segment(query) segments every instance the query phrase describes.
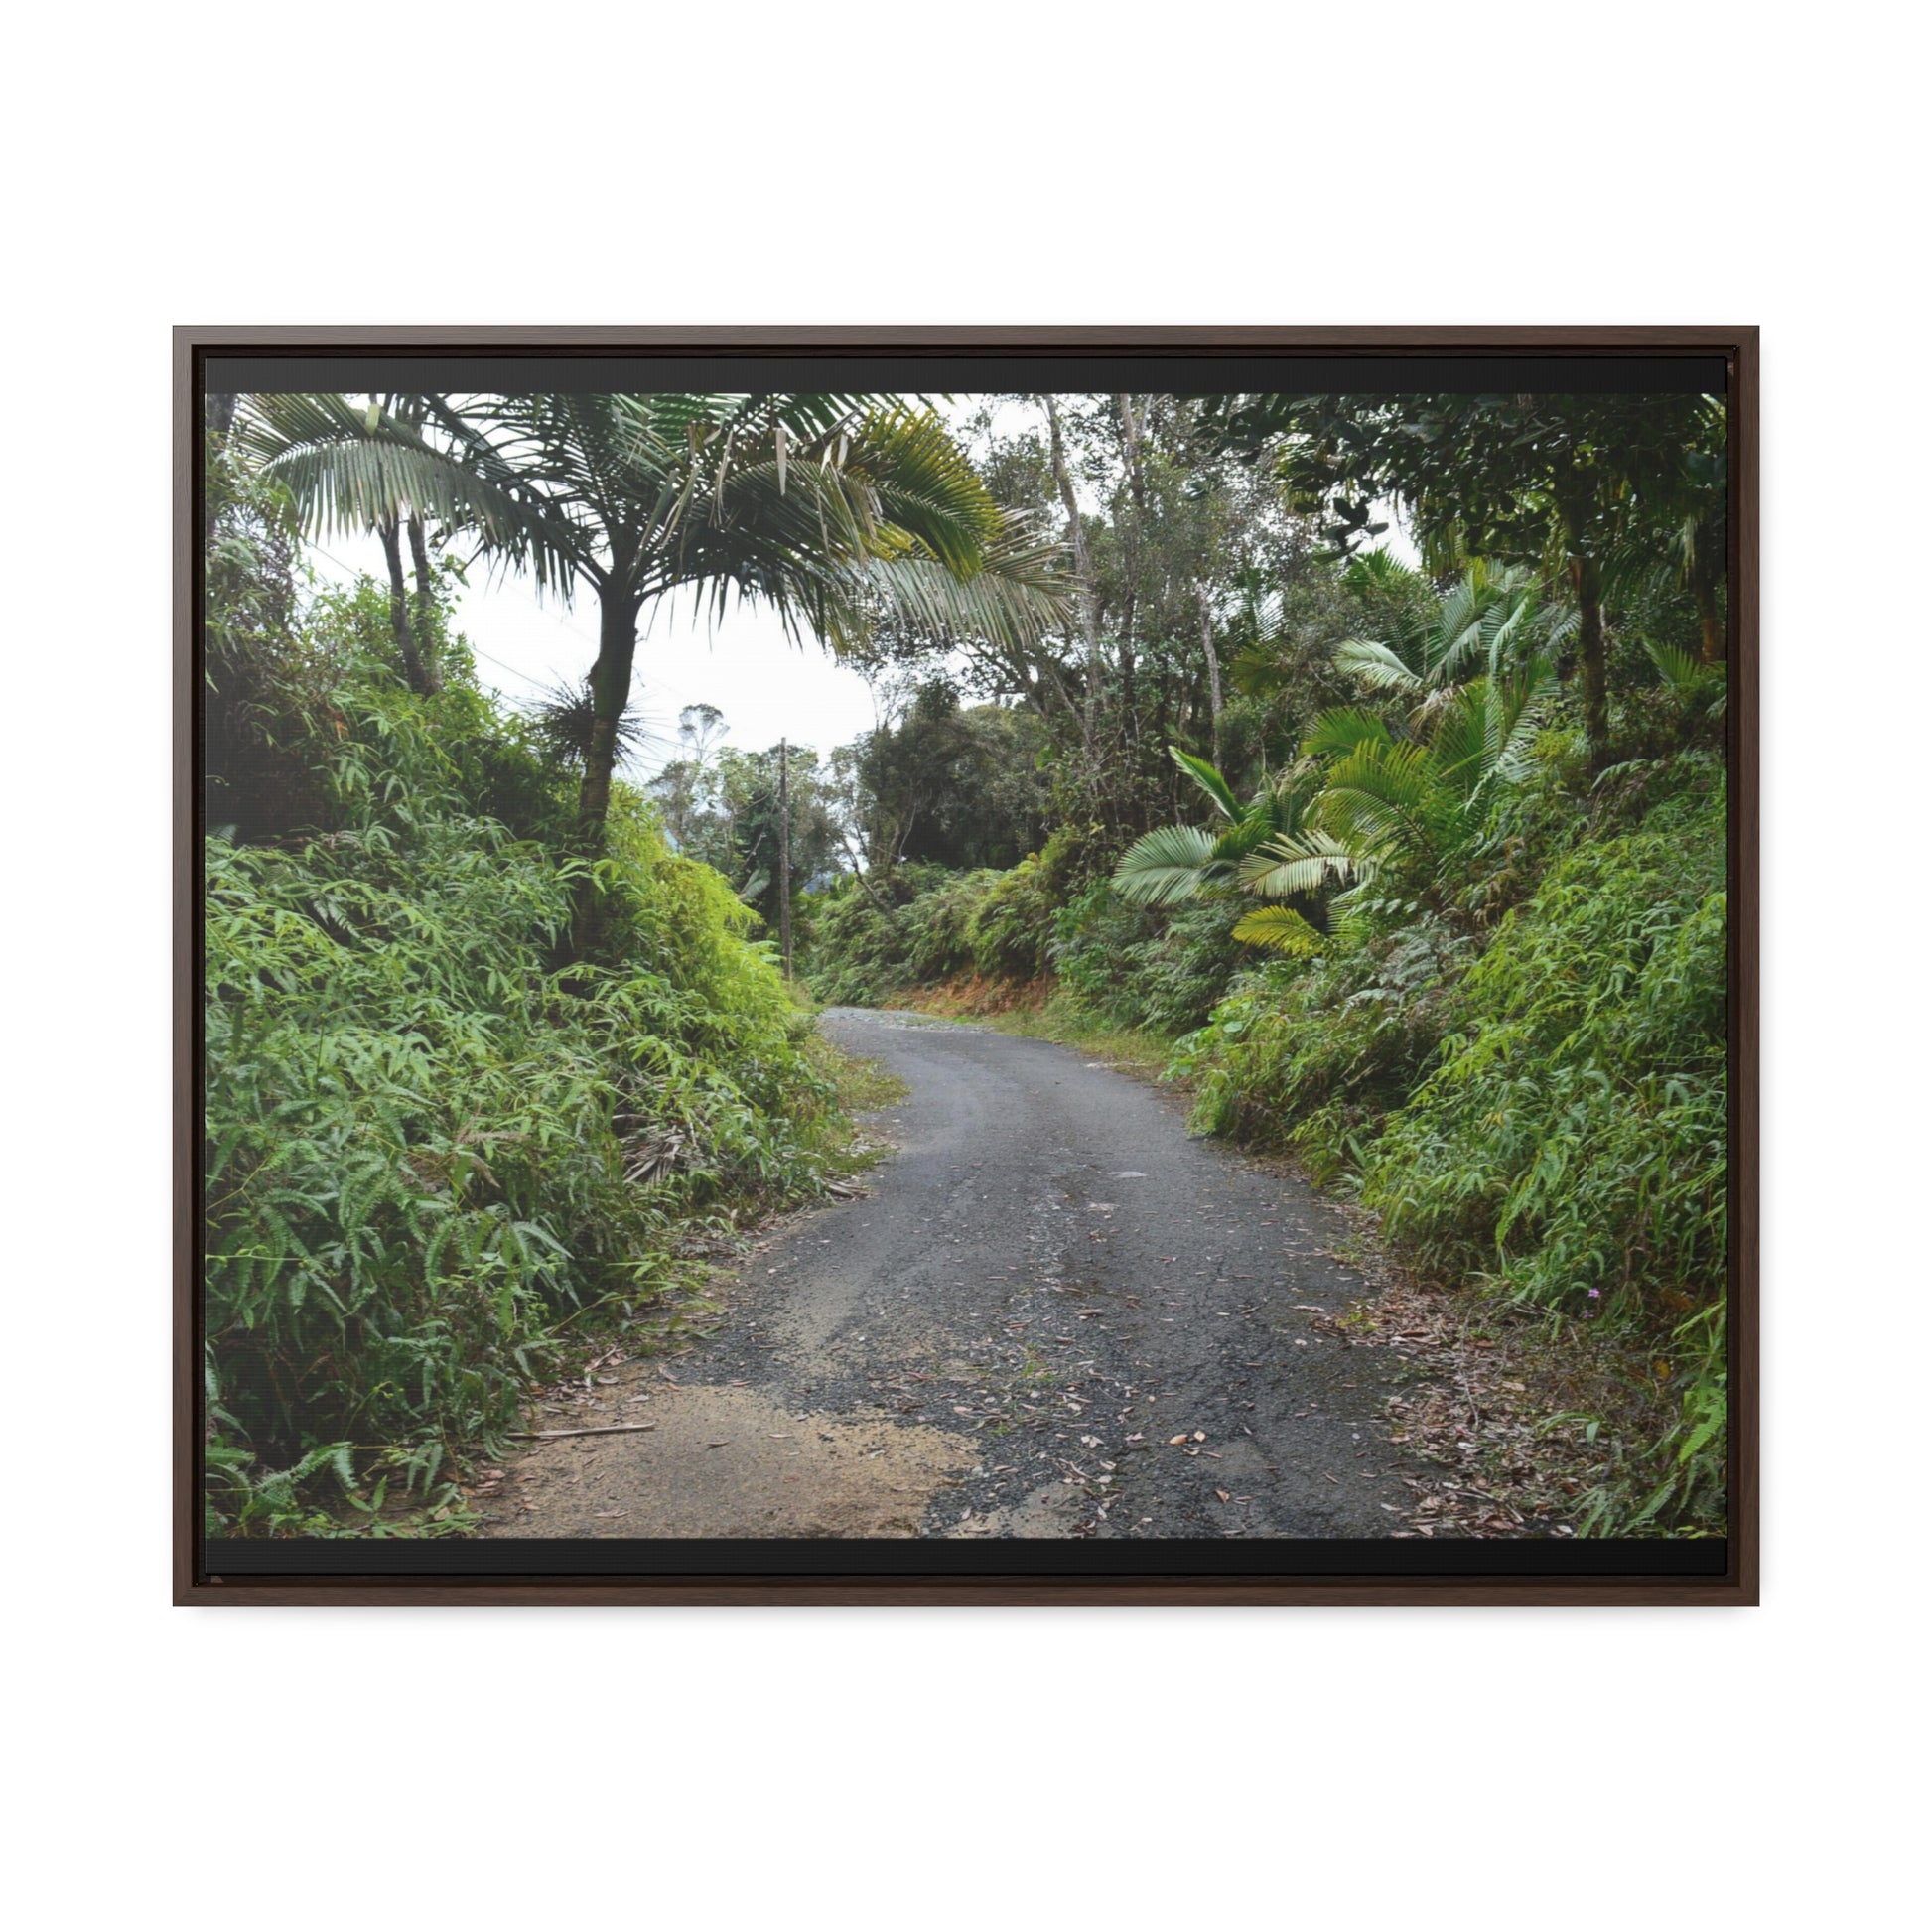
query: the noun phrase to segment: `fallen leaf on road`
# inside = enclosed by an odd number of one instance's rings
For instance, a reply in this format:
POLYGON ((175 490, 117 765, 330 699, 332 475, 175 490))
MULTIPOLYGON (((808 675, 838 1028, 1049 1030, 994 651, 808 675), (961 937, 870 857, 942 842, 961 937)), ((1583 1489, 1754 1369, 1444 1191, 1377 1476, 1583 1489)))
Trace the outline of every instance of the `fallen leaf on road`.
POLYGON ((1231 1501, 1230 1492, 1217 1488, 1215 1492, 1216 1496, 1224 1503, 1231 1501))
POLYGON ((1181 1434, 1170 1439, 1170 1446, 1181 1446, 1186 1444, 1188 1440, 1186 1434, 1181 1434))

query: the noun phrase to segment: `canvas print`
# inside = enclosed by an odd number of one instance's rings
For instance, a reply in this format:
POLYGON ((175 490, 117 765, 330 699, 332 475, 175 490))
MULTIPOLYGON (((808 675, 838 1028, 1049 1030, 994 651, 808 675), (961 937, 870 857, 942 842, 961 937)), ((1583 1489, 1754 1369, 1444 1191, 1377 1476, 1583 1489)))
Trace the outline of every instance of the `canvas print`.
POLYGON ((202 681, 205 1525, 224 1546, 406 1540, 428 1546, 700 1543, 1707 1542, 1726 1535, 1728 456, 1724 382, 1559 388, 693 392, 567 381, 477 393, 209 384, 204 408, 202 681))

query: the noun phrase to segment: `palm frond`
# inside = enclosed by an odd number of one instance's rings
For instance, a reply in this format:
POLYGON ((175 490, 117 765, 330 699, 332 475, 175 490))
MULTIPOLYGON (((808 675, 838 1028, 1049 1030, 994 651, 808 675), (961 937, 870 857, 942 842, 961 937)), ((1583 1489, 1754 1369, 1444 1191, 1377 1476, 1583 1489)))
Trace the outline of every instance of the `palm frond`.
POLYGON ((1387 745, 1393 742, 1387 724, 1373 713, 1350 707, 1338 707, 1323 711, 1304 742, 1303 751, 1306 756, 1315 758, 1348 755, 1364 745, 1387 745))
POLYGON ((1238 823, 1244 817, 1244 809, 1220 772, 1207 760, 1186 753, 1172 744, 1169 748, 1171 758, 1179 769, 1186 774, 1209 799, 1223 818, 1238 823))
POLYGON ((1440 780, 1429 749, 1413 744, 1364 744, 1330 767, 1320 802, 1322 826, 1351 850, 1378 849, 1400 842, 1428 847, 1440 808, 1436 793, 1440 780))
POLYGON ((1237 880, 1243 889, 1264 897, 1276 899, 1318 893, 1324 886, 1362 876, 1377 864, 1379 855, 1350 845, 1323 830, 1315 829, 1294 836, 1281 836, 1267 842, 1241 864, 1237 880))
POLYGON ((1387 643, 1364 638, 1351 638, 1340 643, 1335 650, 1334 661, 1337 668, 1356 677, 1370 689, 1403 693, 1418 693, 1424 689, 1424 679, 1387 643))
POLYGON ((867 561, 861 574, 897 626, 930 641, 956 645, 983 641, 1005 648, 1025 648, 1067 623, 1076 586, 1058 567, 1064 550, 1058 538, 1041 533, 1029 519, 1003 516, 997 539, 987 547, 976 570, 962 579, 937 558, 916 550, 867 561))
POLYGON ((1137 840, 1120 859, 1112 878, 1113 889, 1132 903, 1148 905, 1175 904, 1197 896, 1210 881, 1206 871, 1216 857, 1214 837, 1199 828, 1179 825, 1156 828, 1137 840))
POLYGON ((543 480, 494 451, 440 397, 404 397, 404 409, 359 406, 341 394, 250 394, 237 412, 238 444, 257 465, 290 487, 307 528, 316 536, 364 530, 415 513, 477 534, 491 558, 530 569, 540 584, 568 593, 581 565, 582 533, 546 491, 543 480))
POLYGON ((1644 638, 1644 649, 1666 683, 1681 695, 1690 695, 1707 681, 1714 667, 1705 665, 1692 653, 1650 638, 1644 638))
POLYGON ((1309 956, 1321 948, 1321 935, 1299 913, 1289 906, 1272 904, 1259 907, 1243 914, 1233 927, 1231 936, 1240 942, 1261 946, 1293 956, 1309 956))
POLYGON ((934 412, 900 406, 871 411, 855 433, 844 466, 865 480, 875 493, 882 521, 907 535, 958 578, 969 578, 982 568, 987 551, 1003 534, 1003 520, 998 504, 966 455, 934 412))

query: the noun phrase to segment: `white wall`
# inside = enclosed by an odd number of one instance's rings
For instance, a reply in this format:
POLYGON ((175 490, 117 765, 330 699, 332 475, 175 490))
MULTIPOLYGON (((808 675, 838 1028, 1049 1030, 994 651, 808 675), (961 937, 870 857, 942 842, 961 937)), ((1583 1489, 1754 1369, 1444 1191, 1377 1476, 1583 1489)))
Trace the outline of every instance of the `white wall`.
POLYGON ((1925 1679, 1906 1579, 1923 1571, 1925 785, 1928 703, 1923 261, 1922 17, 1859 0, 1801 18, 1739 5, 1055 8, 686 8, 266 9, 216 0, 192 11, 35 13, 12 41, 7 426, 11 999, 6 1296, 17 1861, 37 1927, 264 1917, 281 1926, 677 1924, 1689 1926, 1711 1920, 1887 1926, 1903 1916, 1925 1679), (165 1608, 168 333, 175 321, 1755 321, 1765 326, 1767 1607, 1741 1613, 189 1612, 165 1608))

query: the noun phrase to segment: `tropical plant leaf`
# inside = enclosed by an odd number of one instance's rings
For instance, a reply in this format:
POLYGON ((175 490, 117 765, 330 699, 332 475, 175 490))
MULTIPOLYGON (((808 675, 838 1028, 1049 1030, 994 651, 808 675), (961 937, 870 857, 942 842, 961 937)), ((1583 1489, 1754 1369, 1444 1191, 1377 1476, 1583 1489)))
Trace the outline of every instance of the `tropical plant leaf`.
POLYGON ((1310 956, 1321 948, 1321 935, 1298 912, 1289 906, 1272 904, 1258 907, 1243 914, 1232 929, 1232 936, 1238 941, 1297 956, 1310 956))
POLYGON ((1692 653, 1647 637, 1643 641, 1646 653, 1668 685, 1680 695, 1692 695, 1711 678, 1715 667, 1705 665, 1692 653))
POLYGON ((1351 638, 1337 646, 1334 659, 1337 668, 1355 676, 1370 689, 1417 695, 1425 689, 1425 681, 1389 644, 1365 638, 1351 638))
POLYGON ((1244 809, 1220 772, 1208 761, 1170 745, 1170 756, 1177 766, 1188 775, 1213 804, 1223 817, 1232 822, 1239 822, 1244 816, 1244 809))
POLYGON ((1344 883, 1373 871, 1377 855, 1348 846, 1327 832, 1315 829, 1295 837, 1281 836, 1267 842, 1240 864, 1237 879, 1242 889, 1268 898, 1285 898, 1299 895, 1313 895, 1332 883, 1344 883))
POLYGON ((1216 840, 1207 832, 1191 826, 1159 827, 1142 836, 1122 857, 1113 876, 1113 889, 1132 903, 1157 905, 1175 904, 1197 896, 1208 882, 1204 872, 1215 857, 1216 840))

